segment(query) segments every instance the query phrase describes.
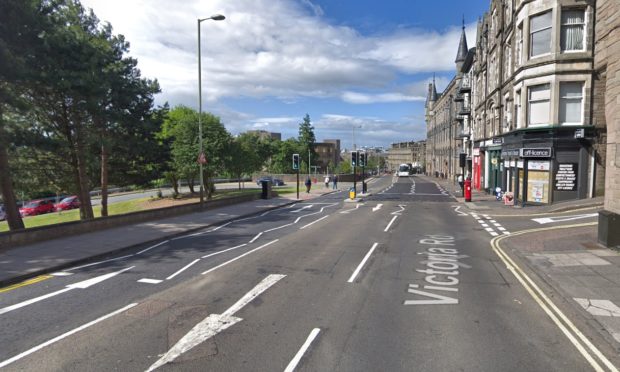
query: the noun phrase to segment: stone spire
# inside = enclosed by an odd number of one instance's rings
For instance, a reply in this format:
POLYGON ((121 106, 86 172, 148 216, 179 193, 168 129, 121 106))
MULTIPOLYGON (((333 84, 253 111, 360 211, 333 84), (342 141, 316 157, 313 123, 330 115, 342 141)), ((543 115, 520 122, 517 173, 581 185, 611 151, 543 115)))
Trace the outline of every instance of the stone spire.
POLYGON ((460 63, 464 62, 467 56, 468 50, 467 41, 465 31, 465 23, 464 18, 463 16, 462 32, 456 58, 455 63, 460 63))
POLYGON ((429 107, 429 104, 433 103, 438 100, 435 82, 435 74, 433 74, 433 79, 432 83, 429 83, 428 88, 428 93, 426 103, 426 107, 429 107))

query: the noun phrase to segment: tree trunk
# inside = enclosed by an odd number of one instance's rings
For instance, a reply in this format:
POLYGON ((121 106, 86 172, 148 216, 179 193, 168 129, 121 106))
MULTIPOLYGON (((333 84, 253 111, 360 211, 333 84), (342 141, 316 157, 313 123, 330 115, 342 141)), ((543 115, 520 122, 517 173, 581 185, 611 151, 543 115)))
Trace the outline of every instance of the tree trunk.
POLYGON ((101 216, 104 217, 108 216, 108 152, 107 148, 102 139, 101 154, 101 216))
POLYGON ((83 129, 81 123, 77 123, 75 130, 75 151, 77 167, 78 184, 80 204, 80 218, 83 220, 93 219, 94 217, 90 196, 90 191, 87 172, 86 159, 84 148, 83 129))
POLYGON ((3 125, 0 121, 0 193, 2 196, 5 209, 7 221, 10 231, 24 229, 25 227, 20 215, 13 189, 12 178, 10 172, 8 158, 8 153, 6 143, 6 135, 4 131, 3 125))
POLYGON ((171 177, 172 185, 174 191, 174 195, 175 197, 179 195, 178 179, 177 179, 176 175, 172 175, 171 177))
POLYGON ((195 193, 193 179, 189 178, 188 179, 188 186, 191 194, 194 194, 195 193))

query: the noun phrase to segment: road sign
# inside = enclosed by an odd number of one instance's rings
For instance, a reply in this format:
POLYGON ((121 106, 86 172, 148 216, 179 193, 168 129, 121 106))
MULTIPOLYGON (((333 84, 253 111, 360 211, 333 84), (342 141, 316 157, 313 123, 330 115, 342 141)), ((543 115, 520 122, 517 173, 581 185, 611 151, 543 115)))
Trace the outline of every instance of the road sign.
POLYGON ((207 164, 207 160, 205 155, 204 152, 201 152, 198 157, 197 162, 200 164, 207 164))

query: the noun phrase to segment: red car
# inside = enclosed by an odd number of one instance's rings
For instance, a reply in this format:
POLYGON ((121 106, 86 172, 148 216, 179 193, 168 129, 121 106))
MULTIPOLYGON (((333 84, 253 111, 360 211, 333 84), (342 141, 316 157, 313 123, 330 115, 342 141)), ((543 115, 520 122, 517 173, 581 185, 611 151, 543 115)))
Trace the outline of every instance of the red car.
POLYGON ((22 217, 31 216, 52 212, 54 211, 54 203, 49 200, 35 200, 31 201, 19 209, 20 213, 22 217))
POLYGON ((79 200, 77 196, 70 196, 65 198, 58 203, 53 206, 56 211, 60 211, 74 209, 79 208, 80 204, 79 200))

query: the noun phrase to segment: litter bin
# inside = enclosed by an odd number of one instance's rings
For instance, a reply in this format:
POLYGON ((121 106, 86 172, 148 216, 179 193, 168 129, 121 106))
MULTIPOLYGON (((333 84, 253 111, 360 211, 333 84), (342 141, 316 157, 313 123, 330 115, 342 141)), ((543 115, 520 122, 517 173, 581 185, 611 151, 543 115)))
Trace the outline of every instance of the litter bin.
POLYGON ((262 188, 261 197, 263 199, 271 199, 272 182, 268 180, 262 180, 261 183, 262 188))
POLYGON ((356 195, 355 188, 353 187, 352 186, 349 190, 349 198, 351 199, 355 199, 356 195))

